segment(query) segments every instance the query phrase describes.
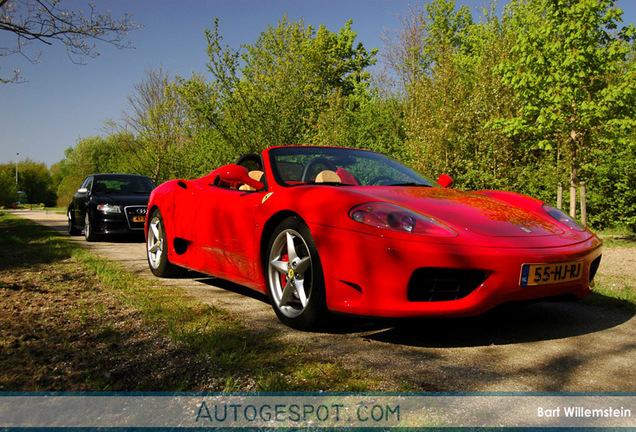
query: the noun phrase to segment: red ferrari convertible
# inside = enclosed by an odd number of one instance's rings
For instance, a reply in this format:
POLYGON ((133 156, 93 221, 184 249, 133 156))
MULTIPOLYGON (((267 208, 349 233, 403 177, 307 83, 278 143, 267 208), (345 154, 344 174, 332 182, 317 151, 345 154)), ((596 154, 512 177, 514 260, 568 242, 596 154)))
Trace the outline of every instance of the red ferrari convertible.
POLYGON ((386 156, 369 151, 329 147, 291 146, 269 148, 260 155, 249 154, 196 180, 170 180, 154 190, 150 196, 146 226, 148 263, 155 276, 167 277, 184 268, 220 277, 267 294, 278 317, 287 325, 303 330, 318 327, 329 312, 375 317, 465 316, 479 314, 505 302, 568 296, 580 299, 589 293, 601 258, 601 240, 561 211, 536 199, 511 192, 493 191, 464 192, 447 188, 453 180, 443 175, 436 185, 386 156))

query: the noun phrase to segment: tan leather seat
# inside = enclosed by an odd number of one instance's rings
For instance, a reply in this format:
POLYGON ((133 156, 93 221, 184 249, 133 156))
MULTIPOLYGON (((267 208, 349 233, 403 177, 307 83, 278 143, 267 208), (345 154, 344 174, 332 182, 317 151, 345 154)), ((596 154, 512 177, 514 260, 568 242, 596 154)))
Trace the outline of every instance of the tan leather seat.
POLYGON ((334 171, 328 170, 322 170, 316 177, 315 182, 318 183, 341 183, 341 179, 340 178, 334 171))
MULTIPOLYGON (((262 183, 262 179, 264 175, 264 172, 259 170, 253 170, 248 173, 249 176, 254 180, 258 181, 262 183)), ((239 187, 239 190, 246 191, 255 191, 256 189, 246 184, 244 184, 239 187)))

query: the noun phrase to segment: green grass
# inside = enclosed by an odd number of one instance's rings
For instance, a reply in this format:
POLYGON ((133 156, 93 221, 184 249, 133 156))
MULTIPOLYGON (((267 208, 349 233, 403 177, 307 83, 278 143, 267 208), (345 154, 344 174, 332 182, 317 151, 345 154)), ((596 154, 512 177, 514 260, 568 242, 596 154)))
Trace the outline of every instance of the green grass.
POLYGON ((617 307, 626 309, 632 311, 636 311, 636 286, 633 278, 628 279, 612 277, 596 277, 596 285, 592 293, 584 299, 584 302, 605 307, 617 307))
POLYGON ((598 235, 607 236, 615 236, 628 237, 636 235, 636 234, 633 230, 626 226, 620 226, 614 227, 604 229, 596 232, 598 235))
MULTIPOLYGON (((364 391, 377 389, 381 380, 365 370, 348 370, 335 362, 313 358, 300 347, 279 341, 276 330, 246 328, 240 321, 222 309, 209 306, 191 298, 181 289, 164 286, 155 279, 146 279, 125 271, 116 264, 95 256, 66 238, 32 222, 6 214, 0 214, 0 230, 3 234, 0 243, 0 257, 11 257, 0 265, 0 287, 4 287, 1 276, 20 279, 20 285, 48 292, 47 304, 55 304, 77 286, 78 298, 60 322, 74 322, 88 334, 92 334, 89 345, 94 344, 96 350, 124 350, 113 360, 99 358, 93 362, 106 363, 132 357, 143 363, 134 367, 141 375, 136 386, 123 385, 125 390, 158 390, 147 386, 156 385, 157 380, 140 372, 158 367, 155 360, 149 360, 156 353, 148 352, 148 364, 143 365, 144 357, 139 358, 138 347, 133 343, 135 338, 143 340, 145 328, 158 340, 169 340, 170 359, 176 358, 174 365, 158 365, 176 370, 163 372, 171 378, 160 389, 174 391, 202 390, 223 391, 313 391, 317 390, 364 391), (141 330, 121 329, 122 323, 108 318, 113 315, 138 316, 143 323, 141 330), (67 281, 51 285, 51 280, 67 281), (77 268, 72 274, 69 266, 77 268), (41 278, 49 281, 47 286, 41 278)), ((77 379, 82 381, 71 388, 94 390, 120 390, 122 379, 101 373, 87 363, 77 379)), ((63 328, 47 328, 45 334, 65 334, 50 351, 68 351, 67 356, 86 355, 72 352, 77 338, 88 337, 63 328)), ((23 304, 38 303, 36 298, 27 297, 23 304)), ((52 325, 47 321, 36 326, 52 325)), ((52 390, 45 385, 39 390, 52 390)))
POLYGON ((636 233, 629 228, 622 226, 624 227, 609 228, 595 233, 603 239, 605 247, 621 246, 626 247, 636 247, 636 233))
POLYGON ((636 248, 636 236, 628 236, 624 237, 622 236, 618 237, 610 236, 601 236, 602 240, 603 238, 604 247, 613 247, 618 246, 625 247, 629 247, 636 248))
POLYGON ((588 304, 609 308, 621 308, 630 311, 636 311, 636 293, 634 287, 626 286, 624 290, 619 291, 598 287, 587 297, 582 301, 588 304))

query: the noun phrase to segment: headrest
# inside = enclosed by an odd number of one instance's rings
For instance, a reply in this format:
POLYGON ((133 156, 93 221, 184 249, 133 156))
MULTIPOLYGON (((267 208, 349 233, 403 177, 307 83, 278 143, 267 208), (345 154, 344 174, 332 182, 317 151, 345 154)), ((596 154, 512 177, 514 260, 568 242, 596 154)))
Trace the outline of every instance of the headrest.
POLYGON ((318 183, 341 183, 341 179, 340 178, 334 171, 328 170, 322 170, 316 177, 315 182, 318 183))

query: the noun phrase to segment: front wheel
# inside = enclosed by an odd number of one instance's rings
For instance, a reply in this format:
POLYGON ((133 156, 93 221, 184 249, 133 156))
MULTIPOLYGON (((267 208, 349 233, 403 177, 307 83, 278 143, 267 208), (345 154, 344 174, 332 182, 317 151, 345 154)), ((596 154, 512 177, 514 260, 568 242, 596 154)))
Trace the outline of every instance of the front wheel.
POLYGON ((96 241, 97 237, 97 236, 94 232, 93 226, 89 216, 89 210, 87 209, 86 211, 84 229, 84 234, 86 241, 91 242, 96 241))
POLYGON ((278 225, 269 243, 267 259, 267 282, 269 298, 273 308, 280 320, 285 324, 291 327, 303 330, 309 330, 316 329, 323 325, 327 313, 324 277, 316 246, 312 238, 308 227, 300 219, 293 217, 285 220, 278 225))
POLYGON ((150 269, 155 276, 162 277, 169 277, 178 275, 183 269, 170 263, 167 254, 167 239, 164 222, 160 211, 157 209, 152 212, 148 223, 147 248, 147 256, 150 269))

